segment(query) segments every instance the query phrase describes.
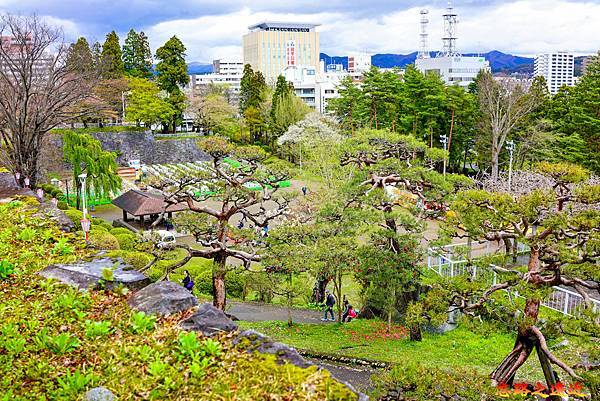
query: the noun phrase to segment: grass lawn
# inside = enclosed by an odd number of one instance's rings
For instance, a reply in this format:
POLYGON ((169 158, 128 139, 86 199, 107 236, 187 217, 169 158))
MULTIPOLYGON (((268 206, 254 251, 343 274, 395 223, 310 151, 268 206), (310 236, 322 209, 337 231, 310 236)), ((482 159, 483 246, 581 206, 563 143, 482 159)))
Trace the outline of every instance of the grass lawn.
MULTIPOLYGON (((472 368, 485 375, 489 374, 502 360, 514 345, 514 336, 510 334, 494 332, 487 335, 478 334, 461 327, 444 334, 434 334, 424 333, 423 342, 410 342, 406 336, 406 330, 399 326, 394 327, 390 335, 385 332, 385 324, 377 321, 357 320, 343 325, 335 324, 297 324, 290 328, 284 322, 238 322, 243 329, 253 328, 277 340, 293 346, 299 349, 349 357, 382 361, 398 364, 416 362, 430 368, 450 368, 458 366, 472 368)), ((537 366, 537 359, 534 354, 520 371, 520 375, 536 378, 541 376, 541 372, 537 366)))

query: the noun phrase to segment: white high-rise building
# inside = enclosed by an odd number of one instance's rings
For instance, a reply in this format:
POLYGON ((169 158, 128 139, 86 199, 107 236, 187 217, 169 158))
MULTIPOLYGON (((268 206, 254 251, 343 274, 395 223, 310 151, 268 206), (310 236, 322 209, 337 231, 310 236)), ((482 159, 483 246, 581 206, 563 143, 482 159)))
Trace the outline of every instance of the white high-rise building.
POLYGON ((229 102, 235 106, 239 100, 239 93, 244 65, 241 59, 233 58, 231 59, 221 59, 213 60, 213 72, 208 74, 198 74, 190 76, 189 88, 193 93, 197 92, 202 93, 211 84, 226 85, 228 89, 227 92, 229 102))
POLYGON ((549 92, 552 94, 556 94, 562 86, 574 86, 574 54, 565 51, 552 53, 542 54, 537 55, 535 59, 534 70, 534 76, 536 77, 540 76, 545 78, 549 92))

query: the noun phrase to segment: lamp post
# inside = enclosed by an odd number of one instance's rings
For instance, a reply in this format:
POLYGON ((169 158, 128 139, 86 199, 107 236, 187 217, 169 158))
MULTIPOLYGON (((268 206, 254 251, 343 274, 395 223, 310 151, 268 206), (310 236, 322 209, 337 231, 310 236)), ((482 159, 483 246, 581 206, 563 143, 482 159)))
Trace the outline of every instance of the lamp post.
POLYGON ((509 169, 508 184, 508 188, 509 192, 511 190, 512 178, 512 169, 513 157, 513 153, 515 149, 515 145, 514 141, 511 140, 506 142, 506 146, 508 151, 509 151, 509 169))
POLYGON ((78 176, 79 180, 80 178, 83 207, 83 217, 81 221, 82 230, 84 231, 86 244, 88 244, 89 239, 88 235, 90 230, 91 223, 87 216, 86 190, 86 182, 87 174, 83 173, 78 176))
MULTIPOLYGON (((442 141, 444 151, 448 150, 447 149, 448 138, 447 135, 444 134, 440 136, 441 143, 442 141)), ((446 156, 444 153, 443 164, 443 175, 445 178, 446 172, 446 156)))

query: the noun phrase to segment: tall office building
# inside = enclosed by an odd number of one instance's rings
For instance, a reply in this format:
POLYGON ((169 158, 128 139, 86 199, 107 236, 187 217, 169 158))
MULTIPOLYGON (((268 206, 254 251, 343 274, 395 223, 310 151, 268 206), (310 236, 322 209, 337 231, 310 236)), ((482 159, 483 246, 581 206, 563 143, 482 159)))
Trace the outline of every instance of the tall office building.
POLYGON ((554 53, 550 53, 537 55, 535 59, 534 70, 534 76, 536 77, 540 76, 545 78, 549 92, 555 95, 562 86, 572 86, 575 84, 574 79, 574 57, 572 53, 566 52, 556 52, 554 53))
POLYGON ((244 64, 250 64, 254 70, 262 72, 266 79, 267 83, 274 83, 277 78, 286 68, 303 66, 312 67, 316 70, 319 65, 319 34, 316 30, 317 24, 263 22, 249 27, 249 32, 243 36, 243 58, 244 64))

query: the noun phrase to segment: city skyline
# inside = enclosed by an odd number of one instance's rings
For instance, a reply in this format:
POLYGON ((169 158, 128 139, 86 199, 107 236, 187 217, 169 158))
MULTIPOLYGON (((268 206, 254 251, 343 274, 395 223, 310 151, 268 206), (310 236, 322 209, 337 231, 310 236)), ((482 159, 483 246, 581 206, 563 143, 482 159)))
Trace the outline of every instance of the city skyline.
MULTIPOLYGON (((0 11, 21 14, 38 13, 51 23, 63 26, 66 41, 72 41, 81 35, 91 40, 103 41, 106 32, 115 29, 122 40, 130 28, 146 31, 154 50, 172 36, 177 35, 187 47, 187 61, 210 62, 214 59, 241 56, 242 38, 250 25, 264 21, 318 23, 321 37, 321 51, 333 55, 344 55, 366 51, 373 53, 410 53, 418 50, 419 12, 423 7, 429 9, 429 46, 431 50, 441 49, 442 15, 447 3, 443 1, 424 2, 406 1, 390 4, 384 1, 361 2, 334 0, 324 4, 313 0, 302 2, 277 2, 269 0, 258 2, 231 1, 226 4, 212 0, 176 0, 169 2, 169 8, 154 1, 136 0, 122 4, 112 4, 95 0, 77 2, 70 0, 40 3, 32 0, 0 0, 0 11)), ((567 50, 577 55, 596 53, 599 45, 596 38, 600 37, 600 25, 593 22, 600 20, 600 1, 531 0, 527 1, 454 1, 453 5, 459 16, 457 50, 464 53, 497 50, 518 55, 532 56, 538 53, 567 50)))

